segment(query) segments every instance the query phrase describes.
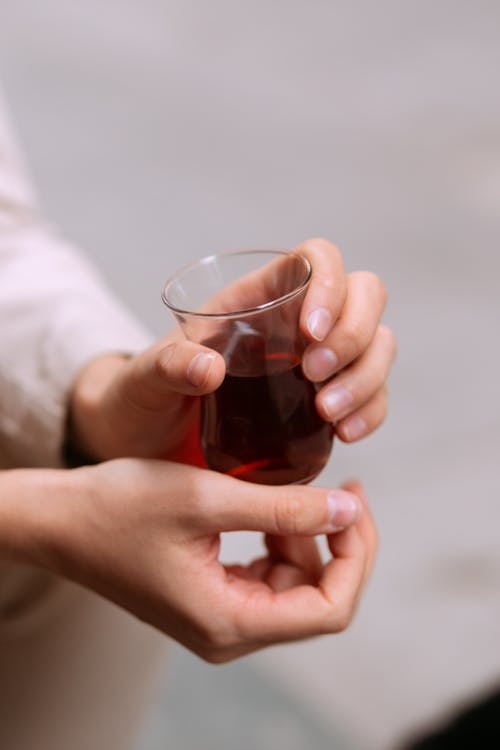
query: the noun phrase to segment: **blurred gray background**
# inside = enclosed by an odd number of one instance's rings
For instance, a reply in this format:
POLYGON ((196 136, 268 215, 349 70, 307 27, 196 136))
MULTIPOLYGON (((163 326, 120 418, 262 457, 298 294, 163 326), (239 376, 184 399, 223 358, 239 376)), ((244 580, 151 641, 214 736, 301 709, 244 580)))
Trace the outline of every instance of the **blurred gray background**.
MULTIPOLYGON (((415 730, 438 720, 474 692, 500 682, 500 409, 498 404, 500 283, 500 6, 493 0, 439 0, 360 2, 325 0, 193 0, 115 0, 78 2, 18 0, 3 3, 0 18, 0 73, 49 218, 93 257, 113 288, 157 335, 172 325, 159 299, 161 282, 180 264, 208 252, 253 246, 292 246, 307 236, 326 235, 342 247, 348 269, 371 268, 383 276, 391 296, 386 318, 400 339, 400 355, 392 380, 391 417, 382 431, 356 447, 337 446, 320 483, 333 484, 352 474, 364 478, 382 535, 379 562, 355 624, 344 635, 273 649, 224 668, 210 668, 179 649, 174 653, 161 694, 144 730, 140 750, 222 748, 367 750, 394 748, 415 730)), ((248 558, 259 548, 251 534, 226 540, 226 555, 248 558)))

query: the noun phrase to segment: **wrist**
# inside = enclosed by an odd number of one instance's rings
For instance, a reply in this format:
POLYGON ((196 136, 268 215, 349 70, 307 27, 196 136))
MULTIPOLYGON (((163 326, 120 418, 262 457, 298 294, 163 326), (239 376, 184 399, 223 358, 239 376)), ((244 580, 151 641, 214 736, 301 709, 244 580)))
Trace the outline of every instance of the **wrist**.
POLYGON ((91 360, 80 372, 74 384, 69 402, 65 444, 64 450, 67 463, 71 466, 77 466, 86 463, 91 463, 108 458, 106 446, 109 441, 107 434, 109 427, 106 411, 103 407, 105 400, 105 395, 110 385, 129 360, 129 356, 125 354, 106 354, 91 360))

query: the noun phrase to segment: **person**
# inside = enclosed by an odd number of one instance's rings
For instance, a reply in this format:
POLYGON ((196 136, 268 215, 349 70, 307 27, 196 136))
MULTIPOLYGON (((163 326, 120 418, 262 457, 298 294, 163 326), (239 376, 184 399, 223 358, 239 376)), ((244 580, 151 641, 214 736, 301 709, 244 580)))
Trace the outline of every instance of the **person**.
MULTIPOLYGON (((112 296, 87 261, 43 221, 4 110, 0 109, 0 339, 2 351, 0 370, 0 628, 0 746, 14 750, 97 750, 129 747, 160 666, 165 633, 211 663, 222 663, 269 645, 342 630, 350 623, 373 565, 377 542, 375 525, 361 485, 354 481, 339 489, 296 486, 270 487, 249 484, 189 463, 195 453, 199 397, 217 388, 224 376, 224 361, 217 353, 182 339, 176 329, 156 343, 112 296), (267 555, 249 565, 223 565, 218 558, 221 532, 246 529, 264 532, 267 555), (313 537, 325 533, 333 558, 323 564, 313 537)), ((365 272, 345 274, 340 252, 325 239, 312 239, 299 246, 313 264, 313 278, 301 312, 301 327, 310 342, 302 363, 306 376, 322 385, 316 401, 321 417, 335 422, 338 437, 348 443, 362 438, 381 425, 387 410, 386 380, 396 351, 393 333, 380 323, 387 294, 376 275, 365 272)))

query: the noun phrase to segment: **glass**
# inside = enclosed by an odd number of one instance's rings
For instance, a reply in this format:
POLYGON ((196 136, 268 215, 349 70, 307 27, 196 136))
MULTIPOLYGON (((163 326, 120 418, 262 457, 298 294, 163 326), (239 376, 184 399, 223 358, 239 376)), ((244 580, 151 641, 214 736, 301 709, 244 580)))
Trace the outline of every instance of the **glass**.
POLYGON ((208 256, 178 271, 165 285, 162 298, 175 316, 187 339, 218 351, 225 358, 226 378, 216 391, 202 398, 200 422, 200 444, 208 467, 247 481, 268 484, 306 483, 313 479, 323 468, 330 454, 333 440, 333 427, 321 419, 315 407, 315 397, 318 387, 303 376, 301 366, 302 355, 308 342, 299 330, 300 311, 310 280, 312 271, 309 261, 299 254, 277 250, 254 250, 208 256))

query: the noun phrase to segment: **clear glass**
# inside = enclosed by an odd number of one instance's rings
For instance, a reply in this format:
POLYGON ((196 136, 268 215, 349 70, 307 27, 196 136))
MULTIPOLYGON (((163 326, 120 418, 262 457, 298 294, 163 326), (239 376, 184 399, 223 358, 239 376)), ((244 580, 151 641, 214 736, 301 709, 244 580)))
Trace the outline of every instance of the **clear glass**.
POLYGON ((300 310, 310 281, 312 271, 309 261, 299 254, 278 250, 253 250, 208 256, 178 271, 165 285, 162 298, 175 316, 187 339, 219 351, 226 362, 226 376, 221 386, 213 393, 203 397, 200 420, 200 444, 208 467, 248 481, 266 484, 306 483, 313 479, 323 468, 330 454, 333 440, 333 427, 321 419, 315 407, 316 386, 303 376, 300 363, 307 342, 299 329, 300 310))

